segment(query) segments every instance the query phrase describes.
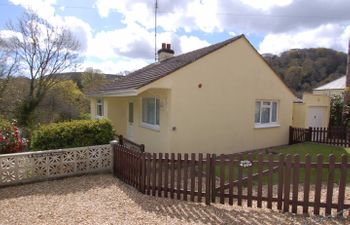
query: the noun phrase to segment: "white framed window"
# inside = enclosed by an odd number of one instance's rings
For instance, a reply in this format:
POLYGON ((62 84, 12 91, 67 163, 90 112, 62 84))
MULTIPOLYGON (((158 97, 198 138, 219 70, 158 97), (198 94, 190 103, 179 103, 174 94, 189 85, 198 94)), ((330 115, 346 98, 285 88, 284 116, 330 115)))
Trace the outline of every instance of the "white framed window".
POLYGON ((98 98, 96 102, 96 118, 102 118, 104 115, 104 105, 103 100, 102 98, 98 98))
POLYGON ((160 101, 158 98, 152 97, 145 97, 143 98, 142 99, 142 125, 148 128, 159 130, 160 118, 160 101))
POLYGON ((278 101, 274 100, 257 100, 255 103, 255 126, 256 128, 265 127, 272 127, 279 126, 278 123, 278 101))

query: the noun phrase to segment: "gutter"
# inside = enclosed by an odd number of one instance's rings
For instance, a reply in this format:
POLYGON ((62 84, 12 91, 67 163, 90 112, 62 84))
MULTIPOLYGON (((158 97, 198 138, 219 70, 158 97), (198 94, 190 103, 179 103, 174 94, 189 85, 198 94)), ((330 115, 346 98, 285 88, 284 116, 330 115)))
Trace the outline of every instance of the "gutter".
POLYGON ((86 95, 89 97, 123 97, 132 96, 136 96, 138 95, 138 91, 135 89, 123 89, 125 90, 108 91, 103 91, 96 93, 86 95))

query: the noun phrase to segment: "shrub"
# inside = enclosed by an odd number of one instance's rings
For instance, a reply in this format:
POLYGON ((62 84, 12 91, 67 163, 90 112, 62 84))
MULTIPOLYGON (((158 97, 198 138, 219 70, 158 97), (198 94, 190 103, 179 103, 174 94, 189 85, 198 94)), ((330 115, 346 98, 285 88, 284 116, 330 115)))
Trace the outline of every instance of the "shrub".
POLYGON ((24 139, 20 136, 20 132, 15 121, 10 122, 6 120, 0 118, 0 154, 12 153, 21 152, 25 150, 26 148, 26 140, 24 139))
POLYGON ((330 106, 330 126, 345 126, 349 127, 350 125, 350 102, 346 102, 348 103, 344 105, 344 96, 342 95, 339 95, 331 97, 330 106))
POLYGON ((110 141, 114 139, 114 131, 110 122, 110 121, 104 119, 100 120, 78 120, 74 121, 57 123, 53 123, 41 126, 33 132, 31 142, 31 146, 32 150, 43 150, 65 148, 88 146, 95 145, 106 144, 110 141))

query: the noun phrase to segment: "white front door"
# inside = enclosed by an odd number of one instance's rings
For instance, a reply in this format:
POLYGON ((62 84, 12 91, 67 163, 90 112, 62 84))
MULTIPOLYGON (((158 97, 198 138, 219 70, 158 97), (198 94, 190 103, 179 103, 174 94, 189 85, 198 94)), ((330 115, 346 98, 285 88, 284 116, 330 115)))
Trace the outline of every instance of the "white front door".
POLYGON ((133 132, 134 116, 134 106, 133 102, 129 102, 128 109, 128 128, 127 135, 129 140, 133 140, 133 132))
POLYGON ((315 106, 308 108, 308 127, 324 127, 324 119, 325 107, 315 106))

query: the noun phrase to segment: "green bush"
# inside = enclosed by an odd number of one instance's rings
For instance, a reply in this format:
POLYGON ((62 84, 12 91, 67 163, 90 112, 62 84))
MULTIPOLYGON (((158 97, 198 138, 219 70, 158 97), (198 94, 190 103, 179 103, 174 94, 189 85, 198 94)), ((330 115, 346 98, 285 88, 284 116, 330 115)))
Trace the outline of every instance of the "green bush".
POLYGON ((41 126, 33 132, 31 143, 31 150, 43 150, 65 148, 88 146, 106 144, 110 141, 114 139, 114 130, 109 120, 103 119, 101 120, 78 120, 69 122, 53 123, 41 126))

